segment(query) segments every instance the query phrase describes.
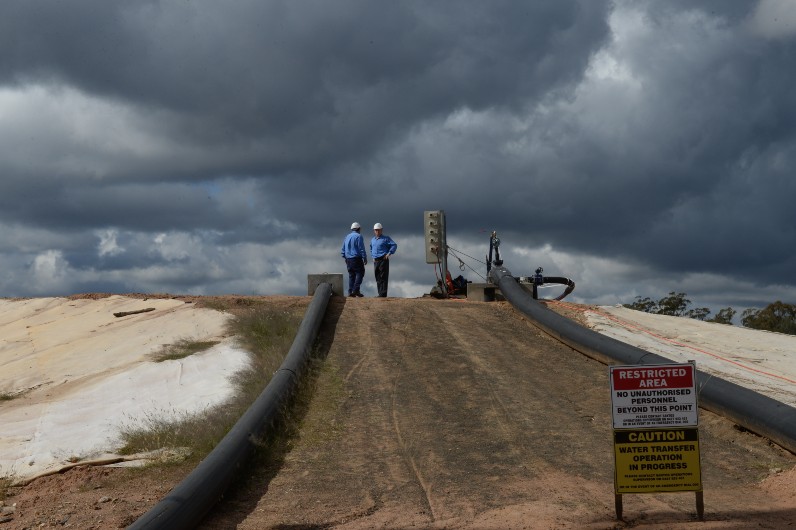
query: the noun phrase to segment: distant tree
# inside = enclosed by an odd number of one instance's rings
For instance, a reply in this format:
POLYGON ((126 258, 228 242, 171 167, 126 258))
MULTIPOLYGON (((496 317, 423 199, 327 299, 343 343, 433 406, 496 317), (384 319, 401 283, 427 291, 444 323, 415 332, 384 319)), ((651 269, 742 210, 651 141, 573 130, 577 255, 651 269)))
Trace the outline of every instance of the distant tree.
POLYGON ((636 301, 631 304, 624 304, 624 307, 639 311, 656 314, 658 313, 658 306, 657 302, 653 301, 648 297, 643 298, 643 300, 640 296, 636 296, 636 301))
POLYGON ((687 316, 686 311, 687 306, 691 304, 691 301, 685 298, 687 294, 683 293, 676 293, 672 291, 665 297, 658 301, 658 314, 676 316, 687 316))
POLYGON ((754 329, 771 331, 796 335, 796 305, 784 303, 780 301, 777 301, 760 310, 752 308, 747 309, 743 312, 741 321, 744 326, 754 329))
POLYGON ((703 321, 717 322, 732 325, 731 321, 736 312, 730 307, 721 310, 714 319, 707 318, 710 313, 709 309, 705 307, 699 308, 687 309, 692 302, 686 298, 686 293, 677 293, 673 291, 656 302, 648 297, 643 298, 639 296, 636 297, 636 301, 631 304, 624 304, 624 307, 653 314, 669 315, 673 316, 686 317, 703 321))
POLYGON ((688 309, 683 316, 701 321, 705 321, 710 312, 708 308, 703 307, 703 308, 688 309))
POLYGON ((732 325, 732 320, 737 311, 730 307, 728 307, 718 311, 714 317, 710 319, 706 319, 706 321, 711 322, 732 325))

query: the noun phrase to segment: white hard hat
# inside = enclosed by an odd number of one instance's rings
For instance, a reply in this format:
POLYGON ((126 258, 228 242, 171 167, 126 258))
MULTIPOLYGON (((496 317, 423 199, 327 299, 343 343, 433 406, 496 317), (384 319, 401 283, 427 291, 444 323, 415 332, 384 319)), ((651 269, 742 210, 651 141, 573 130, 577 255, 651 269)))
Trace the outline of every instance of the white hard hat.
POLYGON ((374 230, 377 229, 381 229, 383 228, 381 223, 376 223, 374 226, 374 230))
POLYGON ((353 222, 351 226, 351 229, 358 229, 360 228, 360 224, 357 222, 353 222))

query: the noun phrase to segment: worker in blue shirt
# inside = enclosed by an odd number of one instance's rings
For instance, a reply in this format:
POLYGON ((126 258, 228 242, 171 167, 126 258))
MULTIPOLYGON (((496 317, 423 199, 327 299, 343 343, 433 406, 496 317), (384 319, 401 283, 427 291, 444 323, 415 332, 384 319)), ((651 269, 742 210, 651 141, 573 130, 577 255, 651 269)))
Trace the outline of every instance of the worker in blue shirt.
POLYGON ((377 284, 378 297, 387 297, 389 270, 389 263, 390 257, 397 251, 397 244, 388 236, 382 234, 383 227, 381 223, 374 224, 374 236, 371 241, 371 256, 374 262, 375 276, 377 284))
POLYGON ((351 224, 351 231, 345 238, 341 250, 341 254, 345 261, 349 276, 348 297, 363 297, 360 291, 360 287, 363 279, 367 262, 367 256, 364 245, 364 240, 360 232, 360 225, 357 221, 351 224))

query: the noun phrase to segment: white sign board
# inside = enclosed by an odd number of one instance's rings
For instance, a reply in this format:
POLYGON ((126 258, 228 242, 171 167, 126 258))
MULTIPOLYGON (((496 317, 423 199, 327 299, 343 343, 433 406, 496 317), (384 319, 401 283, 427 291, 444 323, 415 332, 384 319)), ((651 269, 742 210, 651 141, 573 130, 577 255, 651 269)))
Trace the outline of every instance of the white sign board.
POLYGON ((698 412, 695 382, 696 371, 694 363, 682 363, 684 364, 609 366, 613 423, 613 429, 663 428, 698 426, 698 412))

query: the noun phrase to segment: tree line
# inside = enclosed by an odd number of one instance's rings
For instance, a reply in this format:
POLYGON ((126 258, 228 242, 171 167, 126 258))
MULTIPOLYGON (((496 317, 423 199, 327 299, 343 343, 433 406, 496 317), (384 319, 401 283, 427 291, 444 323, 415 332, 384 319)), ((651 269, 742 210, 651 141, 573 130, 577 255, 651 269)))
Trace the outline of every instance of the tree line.
MULTIPOLYGON (((714 316, 710 317, 711 311, 707 308, 690 308, 691 302, 685 293, 677 293, 673 291, 666 296, 656 301, 648 297, 637 296, 635 301, 630 304, 623 304, 624 307, 653 314, 657 314, 691 318, 703 321, 732 325, 732 319, 738 312, 731 307, 721 309, 714 316)), ((796 305, 776 301, 762 309, 752 308, 745 309, 741 315, 741 322, 744 327, 760 330, 764 330, 796 335, 796 305)))

